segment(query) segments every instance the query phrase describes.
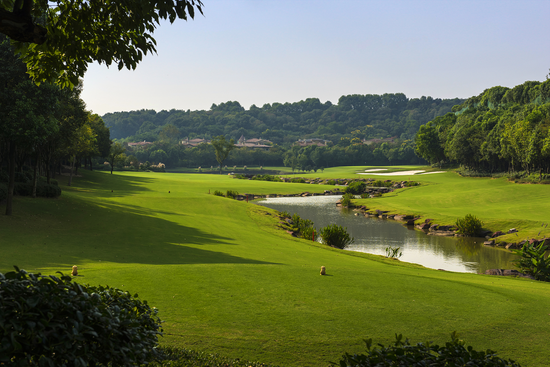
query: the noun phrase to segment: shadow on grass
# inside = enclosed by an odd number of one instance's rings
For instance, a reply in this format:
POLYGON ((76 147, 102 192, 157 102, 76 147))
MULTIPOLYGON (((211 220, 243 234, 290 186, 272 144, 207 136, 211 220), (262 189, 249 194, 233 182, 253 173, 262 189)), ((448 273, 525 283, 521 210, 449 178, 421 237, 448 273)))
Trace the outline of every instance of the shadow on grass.
MULTIPOLYGON (((78 180, 73 181, 71 188, 75 189, 78 191, 93 191, 94 195, 101 197, 122 197, 139 192, 152 191, 145 186, 154 182, 155 178, 142 177, 126 175, 112 175, 95 171, 83 171, 82 174, 83 177, 79 177, 78 180)), ((60 179, 60 187, 63 189, 71 190, 66 185, 63 179, 60 179)))
MULTIPOLYGON (((0 218, 9 222, 9 226, 4 226, 3 241, 0 241, 0 252, 2 256, 0 268, 10 269, 15 264, 23 268, 66 267, 92 262, 130 263, 155 265, 194 264, 275 264, 250 258, 231 255, 231 249, 240 245, 231 238, 190 226, 153 216, 154 212, 139 207, 84 200, 76 197, 66 197, 53 202, 45 200, 23 200, 19 209, 26 212, 21 214, 18 219, 10 218, 0 218), (196 248, 214 244, 220 251, 196 248)), ((179 215, 179 213, 167 213, 171 215, 179 215)))

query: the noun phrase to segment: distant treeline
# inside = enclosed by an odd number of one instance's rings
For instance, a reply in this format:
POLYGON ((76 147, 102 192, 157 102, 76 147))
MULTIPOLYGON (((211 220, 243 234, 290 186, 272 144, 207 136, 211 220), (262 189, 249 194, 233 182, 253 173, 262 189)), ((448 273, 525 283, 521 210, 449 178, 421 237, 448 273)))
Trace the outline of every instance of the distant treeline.
MULTIPOLYGON (((296 145, 286 149, 277 145, 267 151, 248 148, 237 148, 231 151, 229 156, 223 164, 229 167, 238 166, 286 166, 293 170, 310 171, 329 167, 347 165, 427 164, 425 160, 418 157, 414 151, 414 142, 410 140, 398 140, 393 143, 386 142, 368 145, 351 143, 349 139, 342 139, 338 145, 328 146, 313 146, 300 147, 296 145)), ((201 144, 197 147, 187 148, 180 144, 174 144, 161 140, 145 148, 128 149, 126 161, 121 161, 121 165, 129 166, 137 162, 155 164, 161 162, 165 164, 166 168, 185 167, 199 167, 206 168, 219 165, 216 160, 214 147, 210 144, 201 144)))
POLYGON ((463 103, 452 108, 453 112, 437 117, 420 128, 416 136, 416 153, 432 163, 455 162, 470 170, 486 172, 524 171, 528 174, 535 172, 550 172, 550 79, 544 82, 528 81, 511 89, 499 86, 488 89, 478 96, 470 98, 463 103))
POLYGON ((174 140, 199 137, 206 138, 223 135, 228 139, 238 139, 242 137, 267 139, 278 145, 289 145, 299 139, 318 138, 330 140, 337 144, 342 137, 356 137, 360 139, 395 137, 403 139, 412 139, 421 125, 450 111, 453 106, 465 101, 460 99, 435 99, 427 97, 409 99, 403 93, 378 95, 354 95, 342 96, 336 105, 328 101, 322 104, 317 97, 294 103, 281 103, 265 104, 261 108, 253 105, 247 110, 237 102, 228 102, 217 105, 213 104, 208 111, 173 110, 156 112, 151 110, 109 113, 103 116, 106 125, 110 128, 111 138, 129 141, 157 141, 163 130, 169 133, 174 140))

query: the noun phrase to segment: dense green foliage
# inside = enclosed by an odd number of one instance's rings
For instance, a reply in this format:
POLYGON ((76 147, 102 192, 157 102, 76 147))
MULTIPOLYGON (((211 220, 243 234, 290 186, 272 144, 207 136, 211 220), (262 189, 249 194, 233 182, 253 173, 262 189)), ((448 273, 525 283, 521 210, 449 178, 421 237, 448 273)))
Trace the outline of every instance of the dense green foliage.
POLYGON ((331 140, 336 144, 344 137, 361 139, 366 138, 382 138, 394 136, 404 139, 412 138, 420 126, 436 116, 440 116, 450 111, 453 106, 464 102, 459 99, 434 99, 430 97, 410 99, 401 93, 378 95, 355 95, 341 96, 336 106, 330 102, 322 103, 316 98, 311 98, 295 103, 280 103, 266 104, 260 108, 253 105, 247 111, 237 102, 228 102, 217 105, 213 104, 209 111, 174 110, 158 112, 151 110, 109 113, 103 116, 104 121, 111 130, 111 137, 118 139, 132 137, 136 141, 146 140, 157 141, 163 128, 168 125, 175 126, 179 138, 211 137, 221 135, 237 140, 243 135, 247 138, 258 138, 267 139, 279 145, 311 137, 331 140))
POLYGON ((300 238, 311 240, 314 240, 316 236, 316 232, 315 230, 313 221, 306 219, 301 218, 298 214, 293 214, 291 218, 292 222, 292 227, 298 231, 300 238))
POLYGON ((6 213, 11 215, 13 193, 32 196, 58 196, 56 188, 39 185, 38 176, 43 175, 49 184, 55 167, 61 169, 62 163, 70 163, 71 167, 82 158, 87 163, 91 163, 91 157, 106 155, 110 147, 109 132, 99 116, 86 111, 84 102, 80 99, 81 85, 71 89, 61 90, 58 86, 42 83, 39 87, 33 83, 26 71, 25 65, 15 56, 13 48, 3 35, 0 36, 0 113, 0 173, 4 171, 9 173, 6 213), (33 165, 33 170, 29 191, 27 185, 15 187, 15 175, 23 173, 24 165, 33 165))
POLYGON ((356 181, 348 184, 348 185, 345 189, 345 193, 348 193, 354 195, 359 195, 364 192, 366 187, 366 183, 360 181, 356 181))
POLYGON ((394 344, 387 347, 381 344, 376 347, 372 348, 372 339, 365 340, 367 350, 367 354, 359 354, 351 355, 346 353, 338 363, 333 363, 332 366, 347 367, 422 367, 426 366, 435 367, 458 367, 462 366, 483 367, 504 367, 506 366, 517 367, 521 366, 513 360, 506 360, 496 356, 495 352, 491 350, 481 351, 474 350, 471 346, 465 347, 465 343, 459 339, 454 331, 451 335, 451 341, 442 346, 430 343, 418 343, 415 345, 411 345, 408 338, 403 341, 403 337, 401 334, 397 335, 394 344))
POLYGON ((351 237, 347 231, 347 228, 340 226, 336 224, 331 224, 327 226, 320 229, 320 236, 323 244, 340 249, 344 249, 348 245, 354 242, 354 238, 351 237))
POLYGON ((340 202, 343 207, 348 207, 352 206, 352 200, 354 199, 354 195, 351 193, 346 193, 341 197, 340 202))
POLYGON ((20 1, 12 0, 3 0, 0 4, 0 18, 2 25, 2 31, 16 41, 17 51, 26 63, 30 74, 36 82, 54 81, 63 86, 72 86, 78 84, 78 79, 84 76, 89 63, 95 61, 108 65, 115 64, 120 68, 135 69, 144 54, 156 52, 156 42, 152 35, 157 26, 164 20, 174 22, 177 18, 186 20, 194 17, 196 7, 202 14, 202 4, 200 0, 164 0, 133 2, 69 0, 55 0, 51 1, 33 0, 20 1))
POLYGON ((309 171, 340 165, 359 164, 420 164, 425 162, 415 155, 412 138, 421 124, 450 111, 453 106, 464 101, 459 99, 445 100, 431 98, 409 99, 403 94, 386 94, 381 95, 343 95, 335 106, 331 102, 321 103, 316 97, 299 102, 266 104, 260 108, 253 105, 247 111, 237 102, 228 102, 213 106, 207 111, 183 111, 179 110, 163 111, 145 110, 126 112, 109 113, 102 117, 111 130, 111 137, 128 141, 148 141, 156 143, 151 146, 140 149, 134 153, 140 162, 150 161, 159 162, 150 155, 161 148, 167 154, 165 163, 171 167, 183 166, 192 167, 217 165, 214 146, 206 144, 187 149, 176 143, 184 138, 210 138, 214 136, 224 136, 228 139, 259 138, 270 140, 274 144, 268 151, 248 148, 235 148, 227 157, 226 165, 288 166, 294 169, 309 171), (331 141, 326 145, 292 146, 298 139, 316 138, 331 141), (375 140, 363 145, 362 139, 390 138, 394 141, 375 140))
POLYGON ((545 241, 537 245, 531 243, 525 243, 521 249, 513 251, 520 256, 516 263, 521 272, 531 276, 538 280, 545 281, 550 281, 550 259, 547 254, 548 248, 545 241))
POLYGON ((156 348, 161 331, 156 309, 152 309, 143 301, 125 291, 109 287, 80 285, 72 281, 70 276, 45 276, 29 273, 16 267, 16 271, 0 274, 0 356, 0 362, 12 366, 71 366, 80 367, 97 365, 132 366, 159 359, 160 355, 156 348))
POLYGON ((416 136, 416 150, 418 154, 435 165, 444 162, 455 162, 469 169, 486 172, 523 171, 527 174, 549 172, 550 168, 550 79, 542 83, 530 81, 510 89, 503 87, 493 87, 453 108, 453 112, 436 118, 421 127, 416 136))
POLYGON ((463 234, 467 236, 475 236, 479 234, 482 228, 483 222, 473 215, 468 214, 463 218, 458 218, 455 223, 459 233, 463 234))

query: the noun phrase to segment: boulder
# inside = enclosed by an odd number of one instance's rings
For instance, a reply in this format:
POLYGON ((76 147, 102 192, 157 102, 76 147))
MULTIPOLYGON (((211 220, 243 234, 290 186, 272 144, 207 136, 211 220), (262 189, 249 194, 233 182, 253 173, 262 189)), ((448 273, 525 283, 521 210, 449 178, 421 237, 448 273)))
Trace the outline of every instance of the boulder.
POLYGON ((416 226, 420 229, 425 230, 429 230, 430 226, 430 224, 428 223, 423 223, 416 226))
POLYGON ((488 246, 493 246, 495 245, 495 241, 493 240, 489 240, 491 241, 486 241, 482 244, 488 246))
POLYGON ((519 231, 515 228, 513 228, 508 230, 508 234, 513 233, 515 233, 519 231))
POLYGON ((498 231, 494 233, 493 234, 491 237, 492 238, 496 238, 496 237, 504 235, 505 234, 501 231, 498 231))

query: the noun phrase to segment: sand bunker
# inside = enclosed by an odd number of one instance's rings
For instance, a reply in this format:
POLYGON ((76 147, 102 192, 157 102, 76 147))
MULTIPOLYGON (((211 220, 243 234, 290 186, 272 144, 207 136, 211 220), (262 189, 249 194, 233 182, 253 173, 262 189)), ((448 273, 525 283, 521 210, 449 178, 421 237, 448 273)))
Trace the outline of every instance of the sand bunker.
MULTIPOLYGON (((402 171, 386 173, 359 173, 357 174, 369 175, 390 176, 403 176, 408 175, 423 174, 444 173, 444 171, 425 172, 425 170, 411 170, 407 171, 402 171)), ((388 170, 386 169, 376 169, 379 170, 388 170)), ((368 170, 366 172, 370 171, 372 170, 368 170)))
POLYGON ((384 168, 380 168, 382 169, 368 169, 364 171, 367 172, 374 172, 381 171, 385 171, 388 169, 384 168))

